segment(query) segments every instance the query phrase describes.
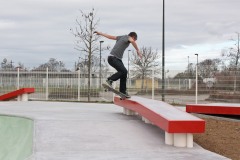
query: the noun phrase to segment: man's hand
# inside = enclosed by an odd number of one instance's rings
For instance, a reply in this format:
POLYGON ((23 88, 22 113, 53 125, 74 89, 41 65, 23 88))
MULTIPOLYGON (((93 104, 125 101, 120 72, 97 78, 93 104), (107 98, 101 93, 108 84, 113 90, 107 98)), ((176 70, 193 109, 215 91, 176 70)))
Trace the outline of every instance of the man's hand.
POLYGON ((141 60, 142 58, 142 52, 141 54, 140 50, 138 50, 137 53, 140 58, 141 60))
POLYGON ((98 35, 100 35, 100 32, 96 31, 92 32, 95 33, 98 35))

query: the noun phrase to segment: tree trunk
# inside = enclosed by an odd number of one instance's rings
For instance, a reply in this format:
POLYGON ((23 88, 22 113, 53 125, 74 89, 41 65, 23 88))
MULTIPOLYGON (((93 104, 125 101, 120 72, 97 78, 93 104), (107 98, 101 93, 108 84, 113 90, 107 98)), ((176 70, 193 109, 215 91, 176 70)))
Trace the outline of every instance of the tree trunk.
POLYGON ((91 51, 89 51, 90 52, 89 55, 88 59, 89 57, 88 71, 88 102, 90 102, 91 93, 90 89, 91 85, 91 60, 92 62, 91 57, 91 51))
POLYGON ((144 86, 144 75, 143 73, 142 78, 141 91, 142 92, 143 92, 144 86))

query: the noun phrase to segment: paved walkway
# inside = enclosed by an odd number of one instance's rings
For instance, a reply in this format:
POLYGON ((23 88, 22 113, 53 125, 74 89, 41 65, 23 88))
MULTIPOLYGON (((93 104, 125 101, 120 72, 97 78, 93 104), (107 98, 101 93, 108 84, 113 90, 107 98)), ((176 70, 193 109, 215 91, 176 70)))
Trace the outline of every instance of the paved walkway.
POLYGON ((122 114, 122 108, 112 104, 79 103, 57 102, 39 102, 0 102, 0 114, 9 115, 14 115, 28 117, 34 120, 34 145, 33 154, 29 160, 113 160, 156 160, 184 160, 188 159, 201 160, 211 160, 215 159, 222 160, 226 160, 227 158, 206 150, 195 144, 193 148, 178 148, 164 144, 164 132, 160 129, 152 125, 143 123, 137 116, 127 116, 122 114))

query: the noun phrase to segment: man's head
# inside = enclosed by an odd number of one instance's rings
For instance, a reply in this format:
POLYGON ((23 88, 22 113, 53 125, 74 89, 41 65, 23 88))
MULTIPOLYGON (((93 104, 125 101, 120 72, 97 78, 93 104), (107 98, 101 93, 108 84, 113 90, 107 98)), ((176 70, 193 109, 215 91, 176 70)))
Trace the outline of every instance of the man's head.
POLYGON ((136 41, 137 39, 137 34, 135 32, 131 32, 127 35, 131 37, 136 41))

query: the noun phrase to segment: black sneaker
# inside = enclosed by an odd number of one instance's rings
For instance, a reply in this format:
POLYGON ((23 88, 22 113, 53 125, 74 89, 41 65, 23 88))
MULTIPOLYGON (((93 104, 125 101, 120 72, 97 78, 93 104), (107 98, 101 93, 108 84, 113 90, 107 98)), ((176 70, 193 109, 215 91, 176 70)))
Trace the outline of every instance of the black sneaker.
POLYGON ((108 80, 107 78, 106 82, 108 86, 109 85, 111 88, 112 86, 113 81, 112 80, 108 80))
POLYGON ((123 93, 126 97, 127 98, 131 98, 131 96, 126 92, 124 93, 123 93))

